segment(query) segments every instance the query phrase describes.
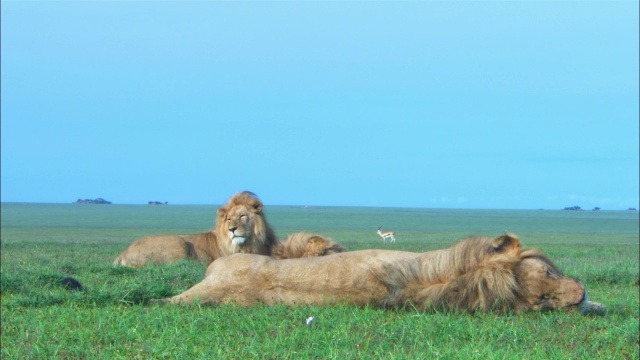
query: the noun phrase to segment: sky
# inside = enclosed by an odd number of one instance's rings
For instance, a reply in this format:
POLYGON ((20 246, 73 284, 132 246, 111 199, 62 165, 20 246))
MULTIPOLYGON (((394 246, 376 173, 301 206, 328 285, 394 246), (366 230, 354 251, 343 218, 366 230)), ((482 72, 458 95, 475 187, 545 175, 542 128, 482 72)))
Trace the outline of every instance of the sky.
POLYGON ((639 10, 637 1, 566 1, 342 2, 84 1, 1 1, 1 202, 71 203, 79 198, 104 198, 116 204, 146 204, 149 200, 176 204, 221 204, 237 191, 252 190, 268 205, 352 206, 493 209, 558 209, 575 205, 606 210, 639 208, 639 10))

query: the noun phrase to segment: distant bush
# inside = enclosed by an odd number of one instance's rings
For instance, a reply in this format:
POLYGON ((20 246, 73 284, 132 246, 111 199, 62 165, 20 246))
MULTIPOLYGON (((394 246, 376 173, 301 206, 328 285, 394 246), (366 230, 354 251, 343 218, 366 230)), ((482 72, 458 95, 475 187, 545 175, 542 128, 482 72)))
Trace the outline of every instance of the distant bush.
POLYGON ((74 203, 81 204, 112 204, 111 202, 106 200, 102 198, 99 198, 95 199, 79 199, 74 203))

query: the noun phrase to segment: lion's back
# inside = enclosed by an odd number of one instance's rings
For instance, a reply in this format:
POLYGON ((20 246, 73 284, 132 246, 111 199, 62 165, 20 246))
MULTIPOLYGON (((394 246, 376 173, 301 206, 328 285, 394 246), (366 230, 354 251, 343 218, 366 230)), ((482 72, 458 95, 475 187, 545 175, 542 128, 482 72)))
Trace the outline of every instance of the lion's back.
POLYGON ((169 264, 183 259, 194 253, 193 243, 185 240, 194 235, 181 236, 183 235, 159 235, 157 236, 149 236, 141 238, 135 241, 115 259, 114 265, 127 266, 137 268, 152 263, 169 264))

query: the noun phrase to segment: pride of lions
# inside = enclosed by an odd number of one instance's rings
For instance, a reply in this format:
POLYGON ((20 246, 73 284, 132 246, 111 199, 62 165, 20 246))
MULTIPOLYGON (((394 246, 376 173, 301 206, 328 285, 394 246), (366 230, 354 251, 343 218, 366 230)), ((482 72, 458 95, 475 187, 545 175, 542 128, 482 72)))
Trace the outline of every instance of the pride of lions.
POLYGON ((257 303, 299 305, 351 304, 357 306, 376 306, 387 308, 410 306, 422 310, 440 310, 470 312, 520 313, 528 311, 579 311, 583 314, 591 313, 602 314, 607 310, 603 304, 589 301, 584 287, 578 280, 563 275, 548 257, 538 250, 523 249, 517 236, 507 234, 494 238, 466 238, 448 248, 421 253, 389 250, 363 250, 350 252, 332 239, 321 235, 303 232, 292 234, 280 241, 266 219, 262 203, 255 194, 245 191, 232 196, 218 211, 214 227, 206 234, 151 236, 136 240, 114 260, 114 265, 140 267, 150 264, 165 264, 187 259, 209 264, 204 279, 181 294, 154 302, 176 304, 212 304, 233 303, 245 306, 257 303))

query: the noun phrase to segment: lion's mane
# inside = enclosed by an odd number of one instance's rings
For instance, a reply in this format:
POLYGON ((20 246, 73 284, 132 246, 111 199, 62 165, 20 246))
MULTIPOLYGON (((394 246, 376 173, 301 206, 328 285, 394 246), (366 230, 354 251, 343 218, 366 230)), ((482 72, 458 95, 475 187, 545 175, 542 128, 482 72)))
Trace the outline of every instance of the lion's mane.
POLYGON ((522 257, 522 249, 518 240, 510 235, 493 239, 473 237, 460 242, 446 249, 428 252, 418 261, 400 261, 389 263, 376 275, 390 290, 388 296, 380 302, 383 307, 393 307, 410 303, 426 308, 441 308, 473 312, 477 310, 486 311, 492 310, 501 311, 515 308, 518 301, 519 285, 513 271, 522 257))
POLYGON ((426 310, 434 309, 473 312, 478 311, 499 313, 550 310, 567 310, 581 306, 584 312, 589 307, 604 309, 604 305, 587 301, 584 286, 577 280, 563 275, 553 262, 543 253, 535 249, 523 249, 517 237, 508 234, 494 239, 473 237, 460 242, 449 248, 425 253, 419 262, 402 260, 388 264, 376 275, 390 290, 388 294, 380 303, 383 307, 395 307, 410 304, 426 310))

